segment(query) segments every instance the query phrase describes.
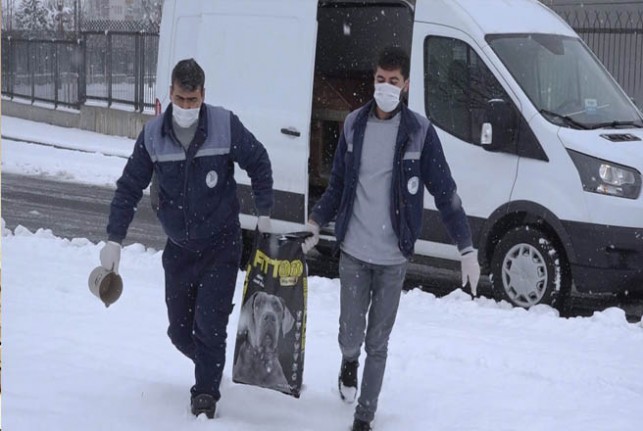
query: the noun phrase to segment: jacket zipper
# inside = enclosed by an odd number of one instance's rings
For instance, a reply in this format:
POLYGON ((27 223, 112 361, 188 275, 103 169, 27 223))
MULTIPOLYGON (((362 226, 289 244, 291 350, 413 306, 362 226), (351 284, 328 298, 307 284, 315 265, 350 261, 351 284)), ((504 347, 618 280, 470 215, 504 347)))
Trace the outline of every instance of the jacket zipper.
POLYGON ((396 153, 396 168, 394 171, 395 178, 394 185, 394 206, 393 213, 397 210, 399 211, 399 216, 394 218, 397 224, 398 238, 398 245, 402 253, 406 255, 403 245, 403 230, 404 222, 406 218, 405 203, 403 196, 402 186, 401 182, 404 175, 403 157, 402 156, 408 142, 408 136, 405 141, 401 143, 396 153))
POLYGON ((189 239, 188 198, 187 190, 190 167, 192 159, 190 156, 190 150, 191 146, 186 150, 176 137, 173 131, 171 135, 174 143, 182 148, 186 156, 185 163, 185 167, 183 170, 183 212, 184 218, 185 238, 186 242, 189 239))

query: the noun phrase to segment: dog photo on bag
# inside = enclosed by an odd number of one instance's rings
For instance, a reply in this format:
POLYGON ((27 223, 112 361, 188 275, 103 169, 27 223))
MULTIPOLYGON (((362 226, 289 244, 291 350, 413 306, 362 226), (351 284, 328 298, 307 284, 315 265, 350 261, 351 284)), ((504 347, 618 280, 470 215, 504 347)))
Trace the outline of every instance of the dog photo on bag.
POLYGON ((238 336, 243 339, 239 347, 238 356, 233 368, 234 375, 242 381, 260 386, 289 390, 289 385, 279 360, 279 341, 292 330, 294 323, 293 315, 287 308, 284 300, 274 295, 263 292, 254 292, 243 305, 239 319, 238 336))
POLYGON ((306 300, 307 290, 307 270, 301 246, 302 237, 296 234, 263 234, 258 237, 248 264, 237 332, 232 374, 234 382, 252 385, 275 390, 298 398, 301 390, 305 347, 306 300))

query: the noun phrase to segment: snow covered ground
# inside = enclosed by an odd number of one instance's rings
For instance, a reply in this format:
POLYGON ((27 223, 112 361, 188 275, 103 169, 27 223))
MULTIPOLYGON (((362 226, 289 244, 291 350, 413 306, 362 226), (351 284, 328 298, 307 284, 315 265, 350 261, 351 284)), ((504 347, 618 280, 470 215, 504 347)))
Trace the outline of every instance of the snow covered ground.
MULTIPOLYGON (((44 226, 35 233, 20 227, 2 232, 3 337, 2 416, 4 430, 197 430, 216 429, 230 431, 348 430, 354 407, 339 400, 336 381, 340 358, 336 340, 339 302, 339 280, 312 277, 309 281, 307 340, 303 391, 300 400, 269 390, 231 383, 233 341, 231 337, 217 417, 213 422, 190 416, 188 391, 193 379, 192 365, 169 343, 163 292, 163 278, 159 251, 132 244, 123 251, 121 270, 125 285, 121 299, 107 310, 87 289, 87 275, 97 265, 100 246, 81 238, 71 239, 57 238, 44 226)), ((392 335, 384 384, 374 430, 496 431, 500 430, 639 431, 643 426, 643 322, 627 323, 623 311, 614 307, 585 318, 562 319, 553 308, 540 306, 527 311, 482 298, 473 300, 461 290, 441 298, 415 290, 403 295, 396 325, 392 335)), ((71 151, 2 139, 2 172, 43 175, 67 181, 97 184, 114 184, 134 141, 2 117, 2 135, 19 139, 43 141, 98 153, 71 151)), ((239 309, 236 305, 227 332, 235 334, 239 309)), ((239 273, 235 302, 239 305, 244 272, 239 273)))

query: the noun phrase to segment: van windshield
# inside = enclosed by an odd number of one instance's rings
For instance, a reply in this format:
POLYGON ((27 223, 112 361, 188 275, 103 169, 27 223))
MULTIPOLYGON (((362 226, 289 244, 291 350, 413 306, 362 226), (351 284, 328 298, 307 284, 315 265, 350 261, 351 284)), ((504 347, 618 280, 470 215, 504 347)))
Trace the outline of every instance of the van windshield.
POLYGON ((487 36, 487 41, 535 106, 548 121, 561 126, 581 129, 631 127, 643 127, 643 120, 639 111, 621 90, 613 79, 579 39, 565 36, 544 34, 504 34, 487 36))

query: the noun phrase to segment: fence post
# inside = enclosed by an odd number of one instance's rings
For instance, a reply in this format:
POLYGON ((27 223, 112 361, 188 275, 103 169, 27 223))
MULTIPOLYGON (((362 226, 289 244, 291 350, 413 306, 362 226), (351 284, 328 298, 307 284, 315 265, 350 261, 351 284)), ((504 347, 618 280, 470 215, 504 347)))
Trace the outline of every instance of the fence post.
POLYGON ((140 36, 140 43, 141 47, 140 52, 141 52, 139 64, 140 64, 139 69, 140 73, 139 80, 139 93, 138 93, 140 105, 139 112, 143 113, 145 106, 144 94, 145 82, 146 59, 145 55, 146 49, 146 34, 144 31, 140 36))
POLYGON ((140 81, 139 83, 140 71, 140 59, 141 51, 140 46, 139 35, 138 33, 134 35, 134 47, 135 51, 134 70, 134 99, 134 110, 137 111, 139 110, 139 89, 140 81))
POLYGON ((108 30, 106 33, 107 42, 106 63, 106 72, 108 83, 108 107, 111 107, 112 103, 112 75, 113 71, 112 66, 112 35, 108 30))
POLYGON ((30 70, 31 90, 31 103, 33 104, 35 101, 35 55, 33 52, 35 48, 35 44, 29 43, 28 52, 28 66, 30 70))
POLYGON ((14 97, 14 92, 15 82, 17 71, 17 60, 15 54, 14 43, 11 36, 8 37, 9 49, 9 84, 8 88, 10 92, 12 101, 14 97))
POLYGON ((59 68, 58 49, 58 45, 56 41, 52 41, 52 45, 51 43, 53 53, 52 62, 54 69, 54 107, 57 108, 58 106, 59 95, 60 73, 59 68))
POLYGON ((86 55, 86 48, 85 35, 83 34, 77 41, 77 47, 76 49, 79 55, 80 59, 80 64, 77 65, 78 75, 77 86, 78 84, 78 108, 86 102, 86 96, 87 92, 86 88, 87 84, 86 76, 87 72, 86 55))

